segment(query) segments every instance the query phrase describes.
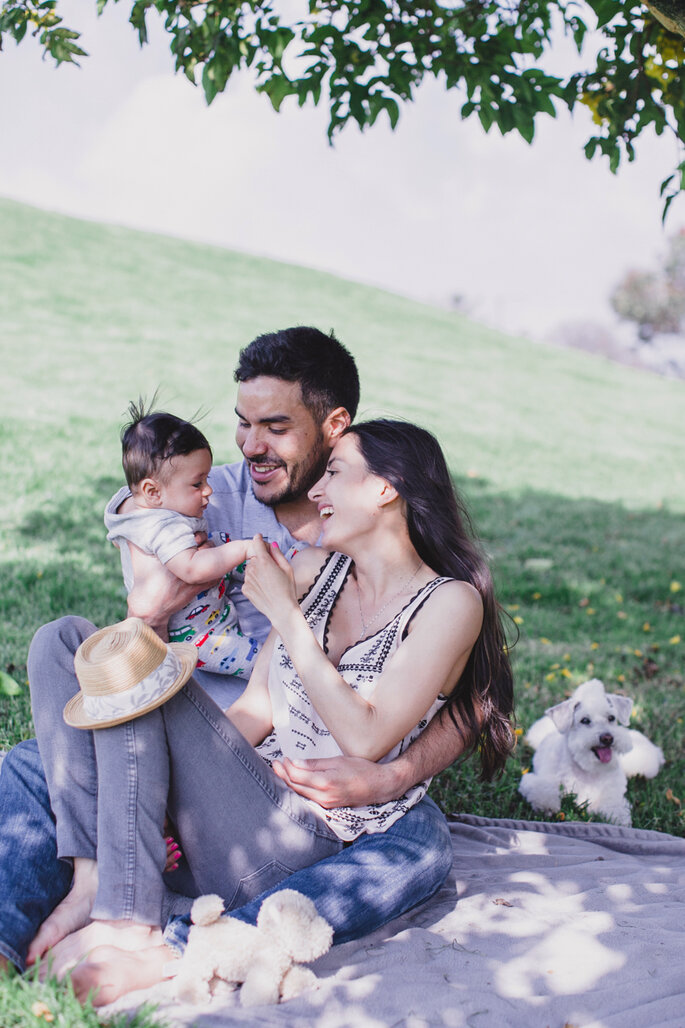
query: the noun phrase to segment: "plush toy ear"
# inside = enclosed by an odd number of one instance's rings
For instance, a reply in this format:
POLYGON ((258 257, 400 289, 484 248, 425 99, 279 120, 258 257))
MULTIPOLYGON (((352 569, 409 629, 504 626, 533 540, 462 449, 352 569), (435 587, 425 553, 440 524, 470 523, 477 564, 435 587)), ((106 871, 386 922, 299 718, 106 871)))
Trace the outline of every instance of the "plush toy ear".
POLYGON ((616 710, 619 722, 624 725, 628 725, 632 711, 633 705, 633 700, 629 697, 622 696, 617 694, 607 694, 607 698, 616 710))
POLYGON ((224 912, 224 901, 218 894, 208 894, 199 897, 194 901, 191 910, 191 919, 195 925, 206 926, 213 923, 221 917, 224 912))
POLYGON ((572 697, 552 707, 546 709, 545 714, 550 717, 558 731, 562 734, 566 733, 570 730, 573 720, 573 715, 577 701, 572 697))

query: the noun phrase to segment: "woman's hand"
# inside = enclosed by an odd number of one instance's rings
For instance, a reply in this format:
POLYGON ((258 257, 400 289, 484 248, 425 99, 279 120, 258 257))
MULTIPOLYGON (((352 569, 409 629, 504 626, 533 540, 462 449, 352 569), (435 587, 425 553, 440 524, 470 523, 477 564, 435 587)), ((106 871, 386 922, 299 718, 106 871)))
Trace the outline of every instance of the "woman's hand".
POLYGON ((248 555, 243 588, 243 593, 258 610, 266 616, 278 632, 284 615, 293 610, 299 610, 294 577, 292 569, 275 542, 268 548, 261 534, 256 534, 248 548, 248 555))

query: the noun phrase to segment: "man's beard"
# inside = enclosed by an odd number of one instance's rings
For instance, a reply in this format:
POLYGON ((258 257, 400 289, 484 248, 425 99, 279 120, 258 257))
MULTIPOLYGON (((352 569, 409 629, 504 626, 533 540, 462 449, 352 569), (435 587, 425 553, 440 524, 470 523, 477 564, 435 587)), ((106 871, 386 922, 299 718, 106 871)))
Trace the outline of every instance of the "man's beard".
MULTIPOLYGON (((281 491, 261 500, 267 506, 274 507, 300 500, 315 484, 323 475, 326 469, 330 453, 325 449, 323 433, 320 432, 307 458, 291 466, 287 472, 287 482, 281 491)), ((250 463, 259 466, 260 461, 250 461, 250 463)), ((252 481, 253 493, 256 485, 252 481)))

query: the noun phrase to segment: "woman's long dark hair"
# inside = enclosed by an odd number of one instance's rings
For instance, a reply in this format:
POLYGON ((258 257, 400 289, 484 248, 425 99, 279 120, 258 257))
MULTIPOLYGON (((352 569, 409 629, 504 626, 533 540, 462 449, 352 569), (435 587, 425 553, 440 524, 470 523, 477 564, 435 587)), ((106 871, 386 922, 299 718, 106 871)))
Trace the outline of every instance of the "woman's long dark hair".
POLYGON ((368 469, 391 484, 404 501, 410 540, 423 561, 439 574, 471 583, 481 595, 484 614, 482 628, 457 685, 453 690, 445 707, 464 742, 467 754, 478 748, 481 765, 481 779, 488 780, 500 773, 512 748, 513 680, 506 639, 489 567, 474 535, 469 517, 455 490, 439 442, 430 432, 408 422, 377 419, 352 425, 347 431, 355 435, 368 469))

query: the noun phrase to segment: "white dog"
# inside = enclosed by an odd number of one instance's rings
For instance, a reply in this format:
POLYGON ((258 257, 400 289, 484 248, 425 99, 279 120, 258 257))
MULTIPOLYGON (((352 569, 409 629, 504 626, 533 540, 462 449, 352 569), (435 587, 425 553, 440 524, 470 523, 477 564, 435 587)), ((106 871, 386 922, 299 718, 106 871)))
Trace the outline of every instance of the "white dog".
POLYGON ((607 694, 601 681, 594 679, 580 685, 569 699, 547 709, 546 714, 532 725, 525 739, 535 751, 532 772, 523 775, 518 789, 537 811, 558 812, 561 806, 561 796, 565 793, 574 793, 579 804, 587 803, 587 810, 621 825, 631 826, 630 806, 625 796, 628 776, 639 775, 649 778, 655 777, 665 760, 662 751, 639 732, 627 728, 633 705, 632 699, 616 694, 607 694))

